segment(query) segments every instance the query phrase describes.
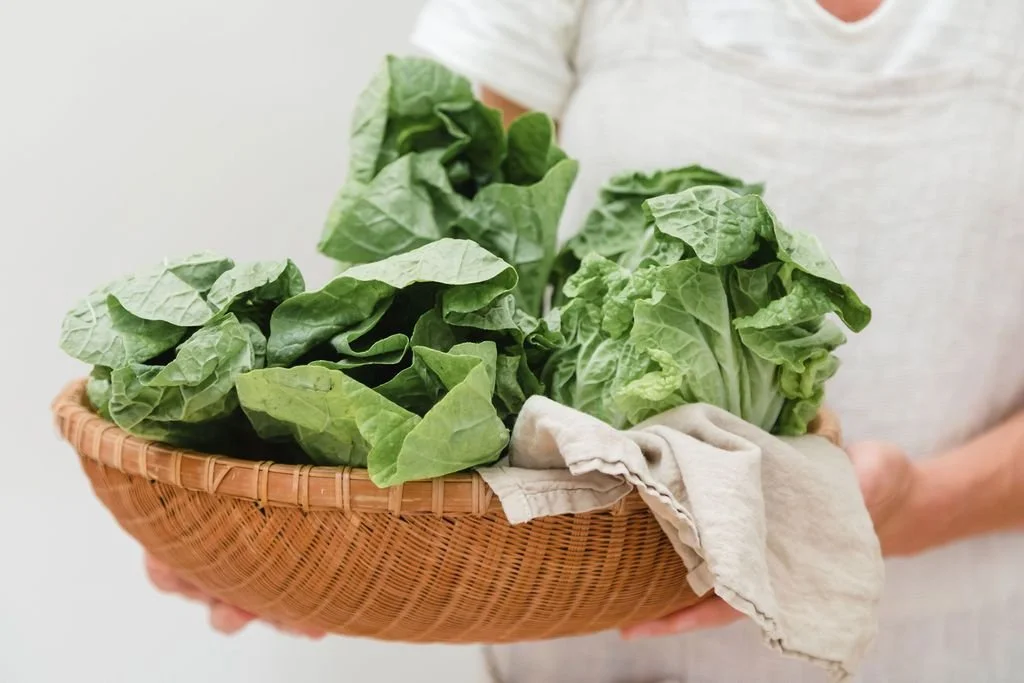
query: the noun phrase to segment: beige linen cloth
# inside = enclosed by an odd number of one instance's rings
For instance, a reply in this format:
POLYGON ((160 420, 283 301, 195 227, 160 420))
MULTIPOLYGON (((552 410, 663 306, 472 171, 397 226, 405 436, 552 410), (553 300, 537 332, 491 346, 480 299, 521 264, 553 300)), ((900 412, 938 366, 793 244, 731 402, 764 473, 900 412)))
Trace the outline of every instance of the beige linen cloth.
POLYGON ((617 430, 595 418, 537 395, 527 401, 514 428, 509 457, 478 472, 497 494, 510 523, 521 523, 540 516, 582 512, 609 506, 636 488, 687 566, 689 583, 700 596, 711 590, 759 625, 768 646, 784 654, 809 660, 824 667, 835 682, 851 676, 877 633, 877 609, 884 582, 884 569, 878 541, 846 453, 821 436, 777 438, 721 409, 699 403, 670 410, 627 431, 617 430))

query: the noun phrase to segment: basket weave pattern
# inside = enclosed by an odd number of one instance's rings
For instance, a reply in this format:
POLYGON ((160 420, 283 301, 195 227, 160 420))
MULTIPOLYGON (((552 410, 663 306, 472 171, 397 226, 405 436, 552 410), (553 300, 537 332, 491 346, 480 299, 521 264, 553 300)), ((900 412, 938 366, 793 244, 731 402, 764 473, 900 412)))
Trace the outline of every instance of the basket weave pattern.
POLYGON ((610 509, 584 514, 549 517, 511 526, 489 488, 476 474, 462 474, 385 489, 375 488, 363 470, 249 462, 174 449, 133 437, 96 415, 87 405, 83 382, 75 382, 52 405, 59 431, 74 446, 95 493, 121 526, 150 553, 213 596, 251 612, 284 622, 342 634, 411 642, 499 643, 592 633, 665 615, 699 601, 685 580, 686 570, 654 518, 634 492, 610 509))

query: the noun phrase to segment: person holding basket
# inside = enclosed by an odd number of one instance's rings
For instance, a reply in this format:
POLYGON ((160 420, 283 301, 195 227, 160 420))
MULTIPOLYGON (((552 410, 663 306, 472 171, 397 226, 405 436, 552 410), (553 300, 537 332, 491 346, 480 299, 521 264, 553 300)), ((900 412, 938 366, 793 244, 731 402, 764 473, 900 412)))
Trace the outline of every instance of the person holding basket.
MULTIPOLYGON (((773 200, 796 223, 815 225, 846 272, 876 305, 872 332, 850 343, 843 360, 852 367, 830 386, 829 404, 841 417, 851 458, 888 563, 880 636, 860 675, 870 682, 1020 681, 1024 604, 1024 369, 1022 298, 1024 287, 1024 55, 1018 38, 1024 31, 1024 7, 1014 0, 787 0, 771 3, 747 0, 430 0, 421 14, 412 40, 434 58, 477 82, 485 102, 501 110, 506 123, 530 109, 549 113, 558 123, 559 143, 581 166, 561 223, 564 240, 578 229, 602 181, 625 169, 647 170, 697 161, 747 177, 768 179, 773 200)), ((759 641, 759 634, 723 601, 713 600, 622 633, 486 649, 493 678, 504 683, 644 683, 650 681, 818 681, 806 663, 775 658, 759 641)), ((258 617, 206 597, 151 558, 148 570, 156 587, 208 602, 215 629, 231 634, 258 617)))

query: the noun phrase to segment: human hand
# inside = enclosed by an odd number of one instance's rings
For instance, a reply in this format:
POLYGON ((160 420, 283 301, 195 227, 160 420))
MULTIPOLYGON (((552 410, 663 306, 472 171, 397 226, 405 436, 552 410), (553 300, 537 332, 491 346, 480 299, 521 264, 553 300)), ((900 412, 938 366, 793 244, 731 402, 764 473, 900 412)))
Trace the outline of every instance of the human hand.
POLYGON ((215 630, 226 635, 236 634, 252 622, 262 621, 286 633, 316 639, 322 638, 326 633, 316 630, 291 627, 282 623, 268 620, 261 620, 257 616, 216 599, 206 594, 192 584, 184 580, 169 567, 147 554, 145 561, 146 570, 149 578, 156 588, 164 592, 178 595, 208 605, 210 622, 215 630))
MULTIPOLYGON (((922 521, 915 504, 922 486, 920 472, 903 450, 892 444, 881 442, 860 442, 850 446, 847 451, 853 465, 864 500, 880 541, 883 554, 888 556, 913 554, 929 547, 928 535, 921 532, 922 521)), ((741 614, 717 596, 666 617, 621 630, 622 636, 628 639, 661 636, 728 625, 742 618, 741 614)))

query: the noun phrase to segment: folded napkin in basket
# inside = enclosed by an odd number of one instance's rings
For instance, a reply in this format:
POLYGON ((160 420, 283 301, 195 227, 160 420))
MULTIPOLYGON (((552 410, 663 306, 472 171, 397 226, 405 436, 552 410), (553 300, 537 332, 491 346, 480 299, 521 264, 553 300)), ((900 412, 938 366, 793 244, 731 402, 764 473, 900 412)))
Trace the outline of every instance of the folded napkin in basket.
POLYGON ((836 682, 851 677, 877 631, 877 608, 885 579, 878 541, 846 453, 821 436, 777 438, 721 409, 699 403, 670 410, 627 431, 617 430, 597 419, 537 395, 527 401, 514 428, 509 457, 478 472, 497 494, 510 522, 521 523, 537 517, 590 511, 612 505, 635 487, 688 567, 688 581, 700 596, 711 590, 759 625, 770 648, 824 666, 836 682))

